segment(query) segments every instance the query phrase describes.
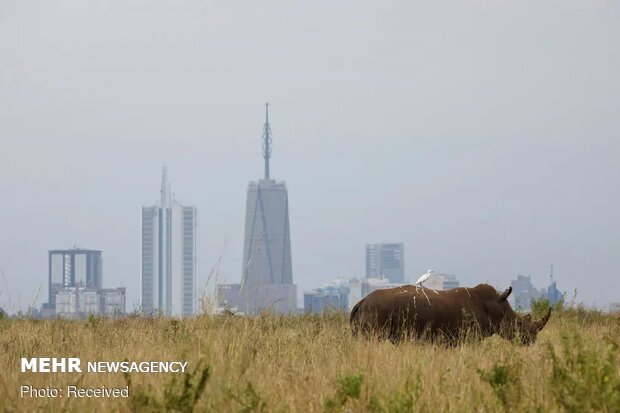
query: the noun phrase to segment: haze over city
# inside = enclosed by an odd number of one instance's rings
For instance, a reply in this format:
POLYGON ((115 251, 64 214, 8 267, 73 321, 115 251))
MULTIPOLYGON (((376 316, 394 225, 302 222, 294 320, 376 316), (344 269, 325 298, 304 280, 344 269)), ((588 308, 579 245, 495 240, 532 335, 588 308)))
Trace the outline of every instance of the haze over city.
POLYGON ((531 275, 536 287, 547 286, 552 263, 559 288, 589 305, 604 306, 620 298, 620 3, 582 0, 506 2, 479 0, 411 4, 403 2, 255 2, 137 1, 124 4, 76 1, 4 1, 0 6, 0 188, 2 200, 0 219, 0 307, 13 311, 42 304, 47 294, 48 250, 78 247, 102 250, 104 284, 127 287, 128 311, 140 304, 140 209, 159 198, 162 165, 166 165, 175 197, 198 210, 197 284, 200 295, 214 266, 221 282, 239 282, 241 275, 246 188, 262 175, 261 140, 265 101, 269 101, 273 138, 271 177, 286 181, 289 199, 293 278, 299 294, 337 277, 364 277, 366 243, 403 242, 407 275, 414 279, 429 268, 457 275, 464 287, 486 282, 504 289, 517 274, 531 275))

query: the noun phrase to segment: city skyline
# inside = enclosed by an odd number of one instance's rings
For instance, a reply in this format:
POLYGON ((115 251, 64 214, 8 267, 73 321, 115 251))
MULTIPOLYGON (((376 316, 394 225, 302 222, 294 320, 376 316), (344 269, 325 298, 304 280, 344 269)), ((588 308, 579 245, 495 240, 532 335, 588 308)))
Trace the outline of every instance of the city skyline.
POLYGON ((9 4, 0 16, 0 143, 0 193, 3 199, 0 229, 0 306, 12 312, 47 300, 47 249, 77 244, 104 251, 108 284, 126 287, 129 311, 140 304, 140 207, 157 195, 162 164, 174 172, 175 191, 199 210, 197 296, 208 282, 238 282, 242 269, 247 179, 261 175, 264 165, 258 156, 263 101, 269 99, 278 118, 275 134, 278 177, 286 178, 291 205, 289 209, 294 280, 300 291, 309 290, 337 275, 364 277, 364 244, 396 240, 405 244, 406 277, 418 276, 428 269, 459 275, 462 286, 486 282, 505 289, 518 273, 546 281, 551 263, 561 289, 590 305, 616 302, 620 284, 620 195, 613 185, 620 180, 620 39, 619 2, 518 2, 380 3, 363 0, 354 6, 333 2, 249 4, 181 2, 170 7, 148 2, 114 3, 103 9, 69 0, 60 8, 49 2, 9 4))

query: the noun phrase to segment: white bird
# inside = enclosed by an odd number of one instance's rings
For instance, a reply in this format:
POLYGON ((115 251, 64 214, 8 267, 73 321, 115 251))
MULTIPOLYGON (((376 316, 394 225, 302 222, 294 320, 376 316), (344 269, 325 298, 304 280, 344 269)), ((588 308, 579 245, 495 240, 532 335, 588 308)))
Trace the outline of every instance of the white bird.
POLYGON ((434 272, 433 270, 428 270, 425 274, 421 275, 416 282, 416 285, 422 287, 424 286, 422 284, 427 281, 434 272))

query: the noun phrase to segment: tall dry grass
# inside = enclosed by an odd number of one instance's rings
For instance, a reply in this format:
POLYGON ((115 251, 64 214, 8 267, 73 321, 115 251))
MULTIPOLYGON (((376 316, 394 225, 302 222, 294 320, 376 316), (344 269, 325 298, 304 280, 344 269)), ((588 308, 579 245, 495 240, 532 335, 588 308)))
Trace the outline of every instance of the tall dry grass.
POLYGON ((564 311, 554 315, 533 346, 523 347, 496 337, 451 348, 420 342, 395 345, 351 337, 347 314, 336 313, 319 316, 263 316, 252 318, 233 316, 201 316, 189 319, 137 318, 110 320, 92 318, 86 321, 10 319, 0 320, 0 406, 6 411, 160 411, 271 412, 375 411, 380 412, 428 411, 433 412, 508 411, 620 411, 620 377, 617 353, 620 340, 620 319, 606 315, 564 311), (86 361, 116 361, 187 360, 191 374, 155 374, 35 373, 20 373, 20 357, 80 357, 84 366, 86 361), (130 399, 19 398, 19 385, 64 387, 76 383, 83 387, 124 387, 130 382, 130 399))

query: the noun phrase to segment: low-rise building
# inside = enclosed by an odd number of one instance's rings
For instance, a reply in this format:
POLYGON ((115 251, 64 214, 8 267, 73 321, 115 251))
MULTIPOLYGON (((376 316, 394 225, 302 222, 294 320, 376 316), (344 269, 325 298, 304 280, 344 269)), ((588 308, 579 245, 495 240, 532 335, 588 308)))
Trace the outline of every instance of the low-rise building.
POLYGON ((350 309, 349 304, 349 296, 351 290, 348 283, 343 279, 337 279, 327 284, 321 288, 315 289, 304 293, 304 313, 321 313, 329 309, 348 311, 350 309))
POLYGON ((126 308, 126 289, 122 287, 109 289, 99 289, 101 312, 102 315, 113 317, 125 314, 126 308))
POLYGON ((454 274, 439 274, 442 276, 443 280, 443 290, 447 290, 456 288, 460 287, 460 283, 459 281, 454 274))
POLYGON ((117 316, 125 314, 125 288, 107 289, 96 289, 84 287, 70 287, 61 289, 56 292, 55 307, 56 316, 68 318, 83 318, 89 315, 94 315, 117 316))
POLYGON ((237 284, 218 284, 216 287, 215 312, 220 313, 224 311, 230 311, 235 313, 239 312, 240 288, 240 284, 236 283, 237 284))

